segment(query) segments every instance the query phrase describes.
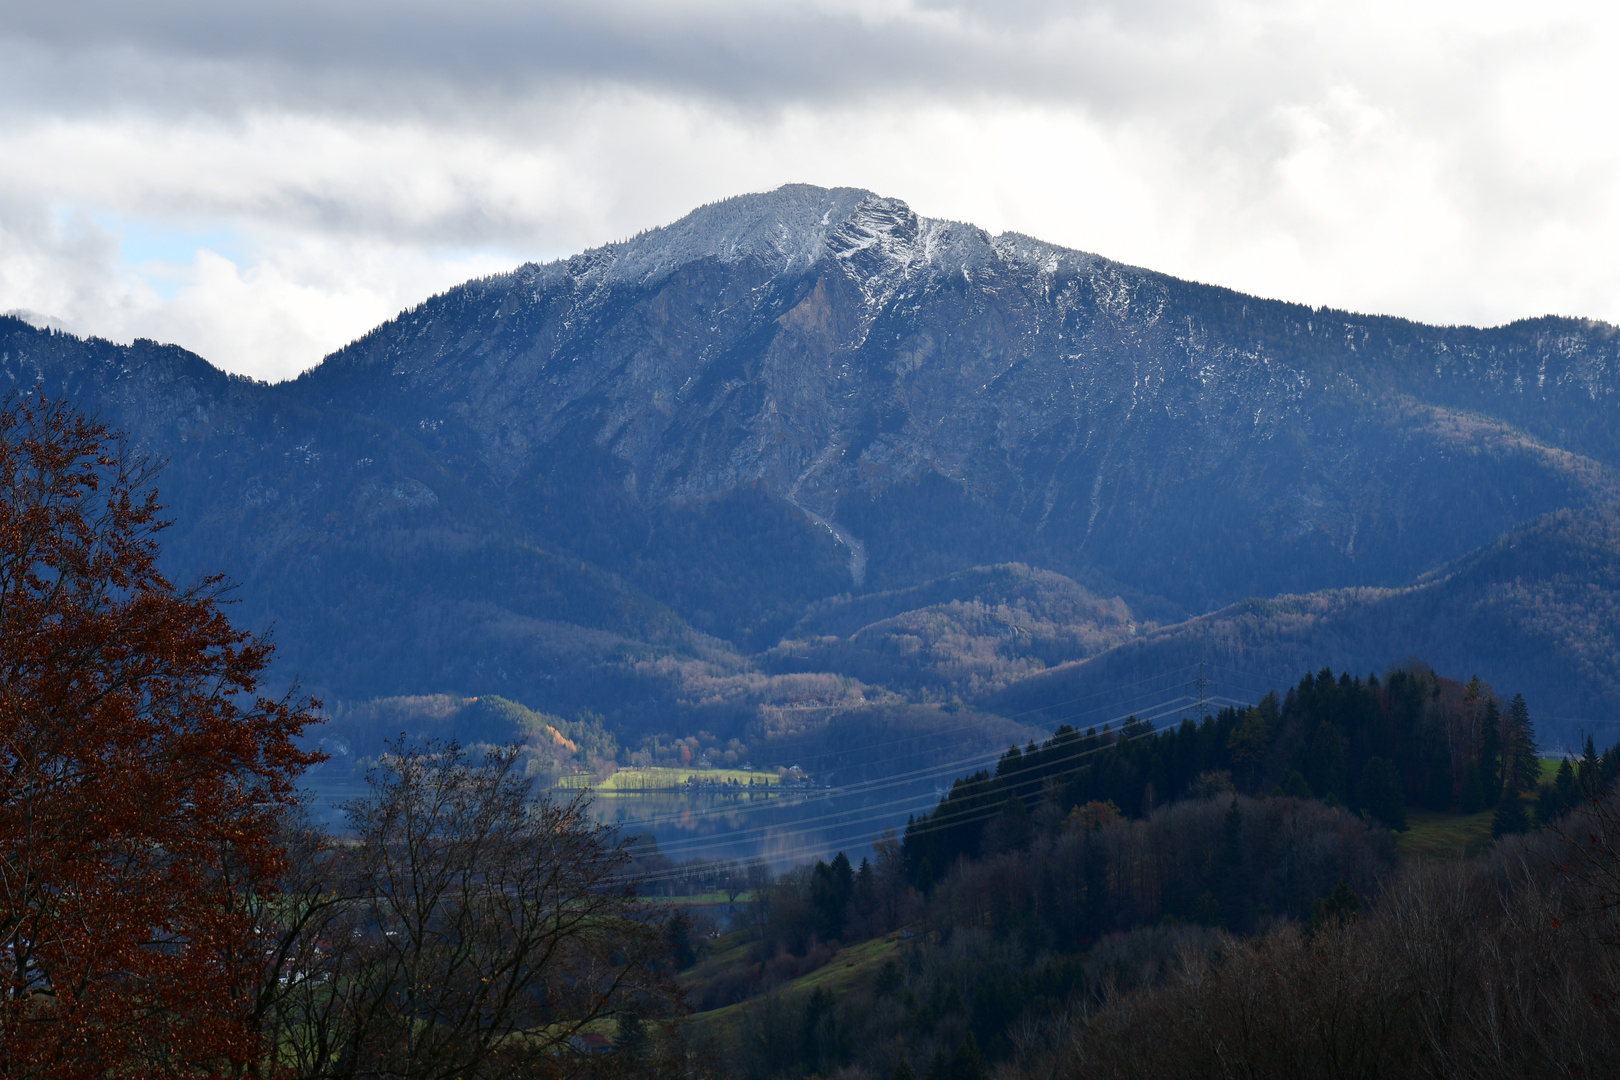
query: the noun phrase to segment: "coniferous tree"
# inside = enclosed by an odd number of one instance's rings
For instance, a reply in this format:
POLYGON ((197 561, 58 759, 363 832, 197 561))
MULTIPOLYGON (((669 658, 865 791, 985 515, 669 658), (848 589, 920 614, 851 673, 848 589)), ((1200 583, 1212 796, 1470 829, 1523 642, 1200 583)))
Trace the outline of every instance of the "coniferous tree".
POLYGON ((860 922, 862 931, 868 933, 876 932, 873 925, 878 917, 879 901, 876 882, 876 874, 869 860, 864 857, 854 877, 851 899, 851 913, 860 922))
POLYGON ((1504 794, 1510 789, 1516 793, 1534 791, 1540 780, 1540 760, 1537 754, 1537 741, 1533 723, 1522 695, 1516 693, 1510 704, 1505 724, 1511 738, 1504 740, 1504 773, 1509 774, 1504 786, 1504 794))
POLYGON ((1501 754, 1502 739, 1500 710, 1494 696, 1487 696, 1484 703, 1480 737, 1480 749, 1478 765, 1486 806, 1494 806, 1500 797, 1502 789, 1501 754))
POLYGON ((830 1072, 839 1066, 841 1054, 836 1001, 831 991, 824 987, 817 987, 806 1000, 804 1017, 803 1040, 804 1047, 803 1058, 813 1072, 830 1072))
POLYGON ((1562 814, 1563 810, 1562 801, 1556 788, 1552 783, 1542 783, 1538 788, 1534 805, 1533 820, 1536 825, 1543 826, 1554 823, 1562 814))
POLYGON ((986 855, 1022 850, 1028 847, 1033 835, 1033 829, 1028 810, 1020 797, 1014 793, 1008 797, 999 814, 987 824, 981 843, 981 854, 986 855))
POLYGON ((1537 825, 1546 825, 1555 822, 1579 803, 1581 796, 1573 765, 1568 758, 1562 761, 1553 781, 1539 784, 1535 813, 1537 825))
POLYGON ((1223 821, 1223 836, 1219 863, 1215 870, 1216 896, 1212 897, 1214 910, 1200 910, 1199 919, 1212 925, 1222 922, 1231 927, 1241 926, 1244 912, 1245 883, 1243 879, 1244 843, 1244 814, 1236 796, 1231 799, 1223 821))
POLYGON ((1394 831, 1405 831, 1407 827, 1405 791, 1399 773, 1391 762, 1381 756, 1370 759, 1363 770, 1361 802, 1364 808, 1388 828, 1394 831))
POLYGON ((1259 708, 1249 708, 1227 739, 1227 750, 1232 764, 1237 772, 1245 790, 1253 790, 1253 785, 1258 776, 1262 759, 1271 742, 1272 735, 1271 726, 1259 708))
POLYGON ((1529 827, 1529 819, 1520 795, 1516 792, 1504 792, 1497 806, 1492 823, 1492 837, 1497 838, 1507 835, 1526 832, 1529 827))
POLYGON ((1313 902, 1310 916, 1305 928, 1306 935, 1313 935, 1333 920, 1343 920, 1352 918, 1360 913, 1363 907, 1361 898, 1342 877, 1328 896, 1320 898, 1313 902))
POLYGON ((1324 718, 1317 726, 1305 753, 1303 773, 1311 788, 1325 801, 1343 803, 1346 799, 1342 738, 1336 725, 1324 718))
POLYGON ((810 887, 811 902, 816 914, 816 931, 822 939, 828 941, 840 939, 843 935, 850 901, 854 890, 854 874, 846 854, 840 850, 830 865, 819 860, 812 871, 810 887))
POLYGON ((1288 769, 1280 786, 1283 795, 1296 798, 1309 799, 1314 797, 1311 786, 1302 773, 1296 769, 1288 769))
POLYGON ((1576 770, 1577 790, 1577 798, 1587 798, 1597 791, 1601 772, 1601 759, 1591 735, 1587 735, 1584 740, 1582 757, 1576 770))
POLYGON ((1570 760, 1566 757, 1561 763, 1555 778, 1554 784, 1562 806, 1565 810, 1573 808, 1578 802, 1580 798, 1579 784, 1576 777, 1575 771, 1570 760))
POLYGON ((615 1034, 612 1041, 614 1050, 625 1062, 637 1062, 645 1055, 648 1048, 648 1037, 642 1017, 634 1013, 627 1013, 619 1016, 617 1020, 615 1034))
POLYGON ((951 1057, 948 1074, 949 1080, 989 1080, 989 1069, 979 1049, 973 1033, 970 1029, 951 1057))

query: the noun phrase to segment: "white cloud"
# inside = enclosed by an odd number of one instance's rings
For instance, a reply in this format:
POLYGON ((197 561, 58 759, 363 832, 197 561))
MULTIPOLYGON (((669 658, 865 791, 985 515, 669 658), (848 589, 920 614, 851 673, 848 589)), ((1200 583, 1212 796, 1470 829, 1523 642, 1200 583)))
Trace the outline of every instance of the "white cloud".
POLYGON ((1494 322, 1551 311, 1620 320, 1620 168, 1607 111, 1616 94, 1614 19, 1596 5, 1143 1, 745 4, 724 2, 567 4, 302 2, 241 7, 177 1, 0 6, 0 308, 40 311, 84 332, 174 340, 233 370, 282 378, 431 292, 527 258, 550 258, 665 222, 706 201, 791 181, 859 185, 908 199, 919 212, 1024 232, 1198 280, 1309 302, 1444 321, 1494 322), (171 238, 155 261, 134 236, 171 238))

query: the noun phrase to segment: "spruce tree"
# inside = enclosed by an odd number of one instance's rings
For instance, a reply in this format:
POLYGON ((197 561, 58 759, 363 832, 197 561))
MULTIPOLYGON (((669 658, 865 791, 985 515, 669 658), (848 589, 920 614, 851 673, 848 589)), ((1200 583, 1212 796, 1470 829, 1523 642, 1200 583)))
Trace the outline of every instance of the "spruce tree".
POLYGON ((1242 870, 1244 859, 1244 816, 1238 799, 1234 796, 1224 817, 1222 846, 1219 866, 1215 868, 1216 896, 1212 911, 1200 910, 1200 916, 1211 922, 1223 920, 1230 926, 1239 927, 1245 923, 1247 882, 1243 878, 1242 870))
POLYGON ((802 1039, 803 1049, 802 1058, 811 1068, 813 1073, 838 1067, 838 1025, 836 1013, 837 1004, 832 992, 825 987, 817 987, 805 1002, 802 1039))
POLYGON ((1573 767, 1569 759, 1565 758, 1561 763, 1554 781, 1561 805, 1561 813, 1573 808, 1579 803, 1581 796, 1580 787, 1573 767))
POLYGON ((1555 786, 1550 783, 1542 783, 1538 789, 1532 817, 1536 825, 1541 826, 1553 823, 1562 815, 1563 809, 1562 801, 1555 786))
POLYGON ((1517 792, 1504 792, 1493 817, 1492 828, 1492 838, 1500 838, 1506 835, 1526 832, 1529 827, 1529 820, 1522 800, 1517 792))
POLYGON ((677 968, 682 969, 692 966, 696 962, 697 956, 692 937, 692 920, 682 912, 678 911, 670 919, 665 932, 670 947, 671 957, 677 968))
POLYGON ((1481 726, 1479 761, 1479 770, 1486 806, 1495 806, 1502 792, 1501 751, 1502 739, 1500 710, 1494 697, 1486 697, 1481 726))
POLYGON ((1511 760, 1504 762, 1505 772, 1511 770, 1510 782, 1504 786, 1504 793, 1510 786, 1514 792, 1525 792, 1534 790, 1540 782, 1540 760, 1537 754, 1537 741, 1532 720, 1522 694, 1516 694, 1510 703, 1507 726, 1512 735, 1510 748, 1511 760))
POLYGON ((877 888, 876 873, 869 860, 863 857, 859 869, 855 872, 851 901, 853 912, 860 925, 859 930, 865 934, 876 933, 875 926, 878 916, 879 901, 877 888))
POLYGON ((1582 757, 1576 771, 1578 793, 1578 798, 1584 799, 1593 796, 1598 791, 1601 774, 1601 759, 1596 749, 1595 743, 1591 735, 1587 735, 1584 740, 1582 757))
POLYGON ((810 886, 810 900, 816 915, 816 931, 824 942, 843 938, 849 902, 854 890, 854 874, 846 854, 839 851, 831 865, 818 861, 812 871, 810 886))
POLYGON ((1348 882, 1341 878, 1328 896, 1320 898, 1313 902, 1310 915, 1305 927, 1305 934, 1310 937, 1331 921, 1349 919, 1359 914, 1364 906, 1361 899, 1348 882))
POLYGON ((1363 769, 1361 803, 1368 812, 1393 831, 1404 831, 1408 828, 1405 790, 1399 773, 1391 762, 1380 756, 1368 760, 1363 769))
POLYGON ((1309 783, 1301 772, 1296 769, 1289 769, 1285 775, 1279 790, 1285 796, 1304 799, 1313 799, 1313 792, 1309 783))
POLYGON ((633 1013, 619 1015, 613 1043, 614 1049, 625 1061, 636 1061, 645 1055, 648 1048, 648 1037, 641 1017, 633 1013))
POLYGON ((979 1049, 973 1033, 970 1029, 951 1058, 949 1070, 949 1080, 989 1080, 989 1069, 979 1049))
POLYGON ((1580 803, 1581 795, 1574 768, 1570 760, 1566 758, 1561 763, 1553 782, 1539 784, 1535 813, 1535 820, 1538 825, 1552 824, 1580 803))

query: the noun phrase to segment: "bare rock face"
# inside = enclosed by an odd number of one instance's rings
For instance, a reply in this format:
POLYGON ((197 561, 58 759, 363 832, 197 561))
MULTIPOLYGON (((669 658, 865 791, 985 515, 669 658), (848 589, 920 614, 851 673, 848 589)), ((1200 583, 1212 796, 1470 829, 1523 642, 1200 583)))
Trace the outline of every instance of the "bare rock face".
MULTIPOLYGON (((244 614, 277 623, 303 671, 347 694, 461 690, 543 698, 561 680, 592 694, 591 665, 627 650, 768 650, 814 603, 838 595, 904 589, 976 566, 1016 562, 1070 577, 1160 623, 1250 597, 1354 586, 1400 586, 1544 513, 1613 501, 1620 458, 1616 328, 1552 317, 1494 329, 1442 328, 1274 302, 1181 281, 1016 235, 918 217, 905 203, 858 190, 793 186, 714 204, 632 240, 454 288, 385 324, 292 383, 269 387, 228 378, 180 350, 89 342, 0 320, 0 385, 77 394, 171 463, 164 483, 181 526, 170 535, 177 573, 225 568, 243 580, 244 614), (593 650, 558 645, 558 626, 578 626, 593 650)), ((660 701, 658 686, 615 682, 603 692, 660 701)))

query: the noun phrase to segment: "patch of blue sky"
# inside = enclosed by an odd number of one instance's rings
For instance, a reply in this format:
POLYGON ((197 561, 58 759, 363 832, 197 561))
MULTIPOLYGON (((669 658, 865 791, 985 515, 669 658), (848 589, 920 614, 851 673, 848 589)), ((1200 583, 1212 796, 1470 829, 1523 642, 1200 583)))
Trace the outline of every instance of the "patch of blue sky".
POLYGON ((59 213, 58 222, 62 231, 70 231, 87 219, 102 233, 116 240, 119 252, 117 271, 121 276, 136 280, 150 288, 166 301, 174 299, 180 290, 193 281, 196 257, 200 251, 208 250, 242 267, 251 257, 251 242, 243 232, 228 225, 214 224, 202 226, 155 219, 128 217, 97 211, 82 212, 70 210, 59 213))
POLYGON ((209 250, 241 266, 248 258, 248 241, 239 230, 223 226, 205 229, 176 228, 155 222, 127 221, 110 230, 118 237, 123 263, 135 267, 148 263, 191 264, 199 250, 209 250))

